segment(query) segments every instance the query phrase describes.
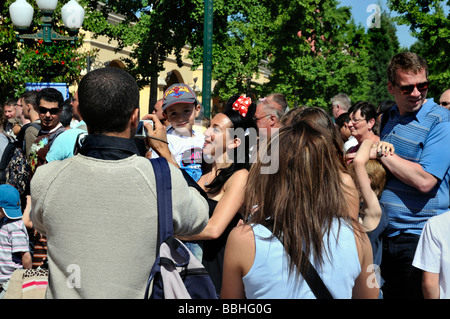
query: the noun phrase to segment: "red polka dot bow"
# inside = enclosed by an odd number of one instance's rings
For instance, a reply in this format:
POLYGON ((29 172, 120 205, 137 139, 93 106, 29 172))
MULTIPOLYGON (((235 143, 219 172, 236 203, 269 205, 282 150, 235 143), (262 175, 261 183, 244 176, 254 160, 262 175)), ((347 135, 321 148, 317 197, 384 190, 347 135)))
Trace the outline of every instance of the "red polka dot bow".
POLYGON ((250 97, 247 97, 241 96, 233 103, 232 108, 233 110, 238 111, 242 117, 245 117, 247 115, 248 109, 248 108, 252 102, 250 97))

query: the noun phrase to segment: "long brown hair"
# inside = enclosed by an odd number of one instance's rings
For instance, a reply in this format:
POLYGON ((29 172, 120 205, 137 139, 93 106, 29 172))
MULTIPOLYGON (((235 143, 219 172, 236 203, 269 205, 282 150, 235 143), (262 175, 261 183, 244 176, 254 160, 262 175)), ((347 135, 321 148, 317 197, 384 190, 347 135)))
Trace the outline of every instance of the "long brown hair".
POLYGON ((334 218, 339 217, 350 224, 352 223, 344 193, 345 189, 340 173, 340 165, 336 149, 329 131, 316 126, 307 121, 302 120, 280 129, 278 134, 273 136, 267 146, 267 153, 274 160, 278 160, 278 170, 272 174, 261 174, 262 168, 267 163, 267 159, 258 159, 252 166, 249 174, 246 192, 245 210, 247 214, 246 219, 249 223, 261 224, 267 227, 283 244, 290 261, 289 269, 291 274, 295 268, 302 271, 307 269, 307 260, 301 256, 303 251, 307 257, 312 252, 313 257, 316 262, 323 263, 324 257, 324 236, 329 235, 334 218))

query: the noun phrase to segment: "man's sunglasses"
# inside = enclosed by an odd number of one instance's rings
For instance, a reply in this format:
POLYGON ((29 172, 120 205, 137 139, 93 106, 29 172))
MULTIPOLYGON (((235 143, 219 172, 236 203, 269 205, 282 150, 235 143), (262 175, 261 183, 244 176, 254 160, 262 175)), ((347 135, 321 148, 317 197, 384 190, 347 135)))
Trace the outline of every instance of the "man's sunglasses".
POLYGON ((46 114, 48 111, 51 115, 55 115, 58 114, 60 110, 58 109, 60 108, 51 108, 39 107, 39 112, 42 114, 46 114))
POLYGON ((450 106, 450 102, 441 102, 440 105, 446 107, 446 106, 450 106))
POLYGON ((412 85, 399 86, 397 85, 400 89, 402 93, 402 94, 407 95, 411 94, 414 90, 416 87, 419 92, 425 91, 429 88, 430 82, 426 81, 428 82, 419 83, 412 85))

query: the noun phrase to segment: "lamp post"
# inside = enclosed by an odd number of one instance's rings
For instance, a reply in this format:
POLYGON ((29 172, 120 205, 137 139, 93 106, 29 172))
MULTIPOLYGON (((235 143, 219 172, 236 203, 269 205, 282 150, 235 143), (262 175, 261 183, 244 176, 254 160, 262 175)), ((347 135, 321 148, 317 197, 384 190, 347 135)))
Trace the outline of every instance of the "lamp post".
POLYGON ((19 31, 18 37, 22 43, 25 39, 42 40, 46 44, 50 44, 56 40, 76 41, 78 39, 77 34, 83 23, 84 17, 84 9, 75 0, 71 0, 62 7, 61 12, 62 19, 65 26, 69 32, 69 36, 65 36, 57 33, 53 28, 53 13, 57 6, 58 2, 57 0, 36 0, 37 4, 43 15, 41 16, 42 28, 36 32, 31 34, 24 33, 30 28, 33 17, 34 9, 26 0, 17 0, 9 6, 9 8, 11 19, 15 28, 19 31))
POLYGON ((213 25, 213 0, 205 0, 205 11, 204 15, 205 19, 204 26, 204 37, 203 70, 203 80, 202 99, 202 103, 205 111, 204 115, 209 118, 211 114, 211 88, 212 66, 212 47, 213 25))
MULTIPOLYGON (((26 41, 24 40, 37 41, 44 44, 47 57, 51 56, 50 52, 50 48, 54 41, 60 40, 64 41, 68 41, 72 44, 78 39, 77 34, 83 23, 84 17, 84 9, 75 0, 71 0, 64 5, 61 10, 61 14, 63 22, 69 34, 68 36, 60 34, 54 30, 54 23, 53 14, 58 4, 58 0, 36 0, 38 6, 42 14, 41 19, 42 23, 41 28, 34 33, 27 33, 30 28, 33 18, 34 8, 25 0, 17 0, 9 6, 11 20, 15 28, 18 32, 17 37, 21 43, 26 41)), ((43 65, 41 65, 39 74, 48 82, 53 78, 61 74, 65 68, 65 65, 51 63, 51 65, 46 64, 50 62, 43 62, 43 65)))

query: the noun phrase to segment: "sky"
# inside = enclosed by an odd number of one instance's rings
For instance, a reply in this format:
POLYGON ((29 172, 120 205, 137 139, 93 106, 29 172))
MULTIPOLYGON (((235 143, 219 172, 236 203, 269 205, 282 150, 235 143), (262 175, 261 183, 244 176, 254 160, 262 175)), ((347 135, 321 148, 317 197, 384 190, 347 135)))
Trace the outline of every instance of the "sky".
MULTIPOLYGON (((367 28, 366 22, 368 17, 372 14, 372 10, 367 11, 368 5, 381 3, 381 10, 385 11, 390 12, 388 8, 385 0, 340 0, 342 6, 347 6, 352 8, 351 11, 354 19, 357 24, 359 23, 367 28)), ((405 47, 409 48, 417 40, 411 36, 409 30, 409 26, 403 25, 397 25, 397 36, 401 47, 405 47)), ((389 15, 395 16, 394 11, 389 15)))

